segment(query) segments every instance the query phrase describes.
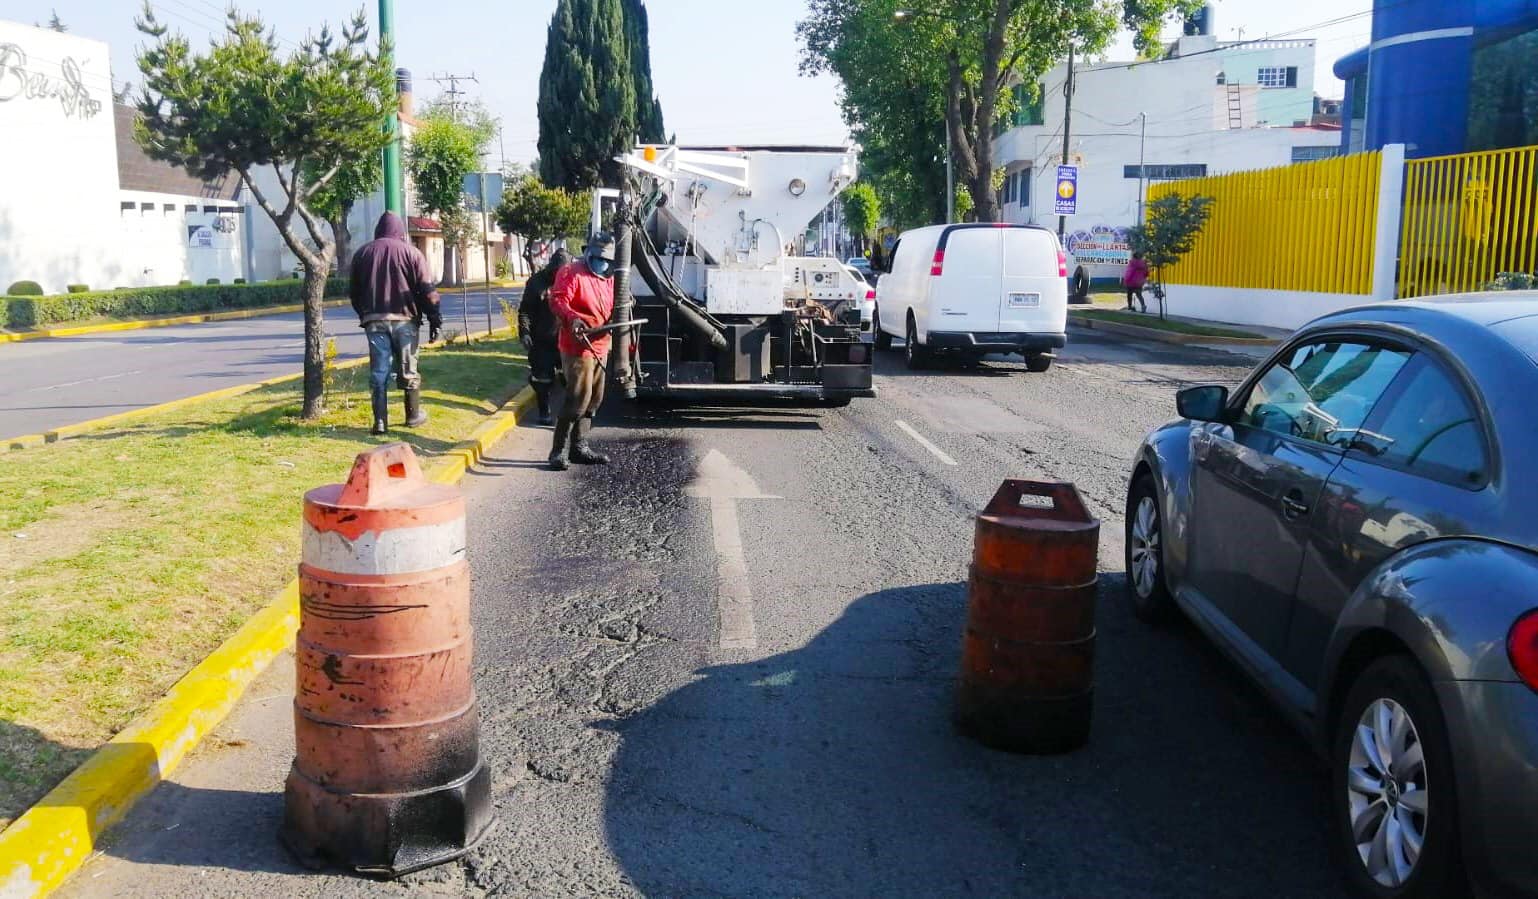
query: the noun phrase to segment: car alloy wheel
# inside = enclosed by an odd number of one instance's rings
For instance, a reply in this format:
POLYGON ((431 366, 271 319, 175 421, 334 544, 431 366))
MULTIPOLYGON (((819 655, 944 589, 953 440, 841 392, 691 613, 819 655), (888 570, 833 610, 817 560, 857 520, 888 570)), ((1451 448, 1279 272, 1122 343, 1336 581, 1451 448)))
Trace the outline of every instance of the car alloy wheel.
POLYGON ((1153 596, 1158 584, 1161 536, 1156 503, 1153 496, 1145 495, 1140 498, 1131 523, 1130 544, 1131 577, 1139 598, 1146 600, 1153 596))
POLYGON ((1423 743, 1407 710, 1392 699, 1380 698, 1370 703, 1362 713, 1352 739, 1346 783, 1350 825, 1356 849, 1369 876, 1382 887, 1397 888, 1414 874, 1427 834, 1429 804, 1423 743))

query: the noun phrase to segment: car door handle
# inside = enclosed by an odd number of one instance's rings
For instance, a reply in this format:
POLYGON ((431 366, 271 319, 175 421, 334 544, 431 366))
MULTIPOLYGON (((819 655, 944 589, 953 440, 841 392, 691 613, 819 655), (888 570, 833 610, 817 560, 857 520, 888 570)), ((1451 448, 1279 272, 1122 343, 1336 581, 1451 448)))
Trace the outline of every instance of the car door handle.
POLYGON ((1283 495, 1281 502, 1284 515, 1288 519, 1293 520, 1303 517, 1309 512, 1310 507, 1303 499, 1302 491, 1294 489, 1283 495))

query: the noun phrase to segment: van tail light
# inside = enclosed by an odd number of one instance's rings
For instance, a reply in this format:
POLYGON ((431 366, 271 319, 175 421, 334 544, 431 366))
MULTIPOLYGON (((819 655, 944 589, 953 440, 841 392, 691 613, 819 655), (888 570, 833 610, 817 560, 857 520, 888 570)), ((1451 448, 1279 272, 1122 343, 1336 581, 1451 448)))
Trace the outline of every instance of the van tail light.
POLYGON ((1508 658, 1513 668, 1523 682, 1532 689, 1538 690, 1538 608, 1529 611, 1517 619, 1508 633, 1507 644, 1508 658))
POLYGON ((866 293, 866 300, 870 301, 874 301, 876 298, 876 290, 873 288, 869 288, 866 293))
POLYGON ((1060 277, 1068 277, 1068 269, 1067 256, 1063 248, 1060 246, 1056 249, 1059 273, 1060 277))
POLYGON ((940 276, 943 272, 943 265, 945 252, 944 249, 936 249, 933 257, 930 275, 935 276, 940 276))

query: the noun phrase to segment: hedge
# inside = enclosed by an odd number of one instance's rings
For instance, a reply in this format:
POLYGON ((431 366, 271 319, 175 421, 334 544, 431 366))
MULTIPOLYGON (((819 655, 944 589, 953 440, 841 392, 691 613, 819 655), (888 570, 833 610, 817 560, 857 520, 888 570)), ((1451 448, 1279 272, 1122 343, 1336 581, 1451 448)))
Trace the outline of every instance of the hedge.
MULTIPOLYGON (((0 296, 0 323, 10 329, 24 329, 101 317, 123 319, 160 315, 190 314, 303 303, 303 281, 296 279, 241 285, 173 286, 136 288, 46 296, 0 296)), ((328 281, 326 293, 328 297, 346 296, 346 279, 333 278, 328 281)))

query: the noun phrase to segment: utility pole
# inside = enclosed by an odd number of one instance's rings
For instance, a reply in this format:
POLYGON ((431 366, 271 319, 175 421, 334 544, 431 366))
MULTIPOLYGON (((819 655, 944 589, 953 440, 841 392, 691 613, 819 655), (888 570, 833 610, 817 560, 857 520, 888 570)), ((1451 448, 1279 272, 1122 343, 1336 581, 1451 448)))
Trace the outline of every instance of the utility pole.
MULTIPOLYGON (((1065 95, 1065 109, 1063 127, 1063 134, 1062 165, 1070 165, 1070 140, 1072 99, 1074 91, 1074 74, 1075 56, 1073 47, 1070 43, 1067 65, 1067 71, 1064 89, 1065 95)), ((1066 225, 1066 216, 1059 215, 1057 234, 1060 240, 1064 237, 1066 225)))
POLYGON ((478 84, 477 75, 473 72, 467 75, 462 75, 447 73, 440 75, 433 75, 429 78, 442 86, 446 81, 449 86, 443 92, 447 96, 451 117, 457 122, 463 101, 458 98, 468 93, 458 88, 459 81, 470 81, 478 84))
POLYGON ((1138 199, 1138 224, 1142 225, 1144 221, 1144 210, 1146 191, 1146 112, 1140 112, 1140 149, 1138 199))
POLYGON ((952 145, 952 141, 948 118, 947 117, 946 129, 946 224, 952 224, 955 220, 954 208, 955 198, 955 192, 952 145))
MULTIPOLYGON (((401 142, 399 120, 399 95, 397 90, 394 103, 387 111, 384 127, 390 138, 384 149, 384 187, 386 210, 405 217, 404 188, 401 165, 401 142)), ((393 0, 379 0, 380 42, 381 54, 393 70, 393 39, 394 23, 393 0)), ((397 87, 400 80, 397 74, 397 87)))

